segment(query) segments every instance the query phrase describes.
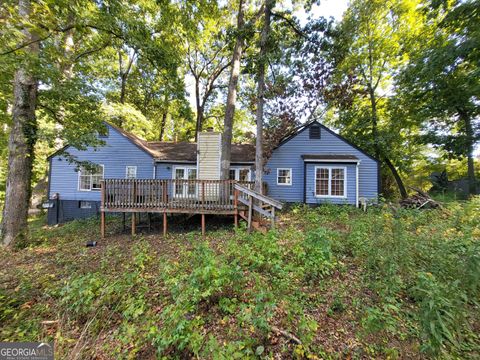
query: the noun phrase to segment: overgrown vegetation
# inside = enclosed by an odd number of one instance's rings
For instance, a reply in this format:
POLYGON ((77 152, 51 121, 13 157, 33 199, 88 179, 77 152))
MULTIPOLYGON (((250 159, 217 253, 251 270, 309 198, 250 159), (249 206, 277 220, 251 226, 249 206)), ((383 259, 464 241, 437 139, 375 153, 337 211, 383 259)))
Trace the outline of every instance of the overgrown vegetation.
POLYGON ((443 210, 392 210, 386 207, 370 208, 367 213, 350 207, 322 206, 317 208, 295 207, 283 215, 280 228, 266 235, 221 229, 209 232, 206 238, 201 237, 198 230, 169 236, 145 235, 132 239, 126 235, 109 237, 94 248, 84 248, 85 240, 98 238, 96 220, 76 221, 59 228, 41 228, 41 218, 32 222, 32 245, 1 258, 0 335, 3 340, 55 340, 58 358, 224 358, 272 358, 275 354, 287 358, 319 358, 360 357, 393 358, 435 357, 474 358, 480 356, 480 217, 480 197, 461 204, 453 202, 443 210))

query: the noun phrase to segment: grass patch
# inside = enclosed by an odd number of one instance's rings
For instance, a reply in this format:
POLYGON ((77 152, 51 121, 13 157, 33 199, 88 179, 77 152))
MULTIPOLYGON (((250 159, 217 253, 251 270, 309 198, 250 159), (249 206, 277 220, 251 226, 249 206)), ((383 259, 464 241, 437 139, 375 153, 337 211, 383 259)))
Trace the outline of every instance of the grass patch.
POLYGON ((226 358, 309 358, 376 357, 384 358, 447 357, 474 358, 480 356, 480 308, 480 197, 464 203, 451 202, 445 210, 401 210, 394 212, 386 208, 372 208, 366 213, 350 207, 326 206, 315 208, 297 205, 282 215, 280 228, 265 235, 257 233, 247 234, 245 229, 218 228, 202 238, 196 228, 163 237, 157 234, 136 236, 118 235, 121 225, 117 218, 109 218, 109 236, 92 249, 84 247, 87 240, 99 240, 97 220, 75 221, 57 228, 44 227, 42 217, 31 221, 31 242, 8 252, 1 260, 0 317, 0 336, 7 341, 55 341, 59 358, 226 358))

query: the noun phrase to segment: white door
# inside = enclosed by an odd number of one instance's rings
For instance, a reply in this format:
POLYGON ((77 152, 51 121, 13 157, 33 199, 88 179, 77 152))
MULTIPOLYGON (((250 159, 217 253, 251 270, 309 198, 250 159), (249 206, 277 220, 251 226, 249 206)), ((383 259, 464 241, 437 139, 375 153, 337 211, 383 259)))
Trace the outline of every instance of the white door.
MULTIPOLYGON (((180 182, 175 182, 174 187, 174 196, 178 198, 195 197, 197 192, 196 191, 196 186, 195 182, 179 181, 180 182)), ((174 180, 196 180, 197 176, 197 172, 196 168, 192 167, 174 167, 174 180)))
MULTIPOLYGON (((240 182, 244 182, 251 181, 251 173, 249 168, 230 168, 229 173, 229 179, 231 180, 235 180, 240 182)), ((234 192, 233 187, 230 190, 230 198, 233 199, 234 192)))

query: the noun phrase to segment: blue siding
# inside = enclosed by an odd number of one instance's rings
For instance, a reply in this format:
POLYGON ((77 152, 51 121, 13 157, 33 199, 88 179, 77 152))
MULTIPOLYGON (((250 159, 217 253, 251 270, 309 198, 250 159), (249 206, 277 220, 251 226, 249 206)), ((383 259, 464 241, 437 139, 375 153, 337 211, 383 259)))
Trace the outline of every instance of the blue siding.
POLYGON ((167 179, 172 179, 172 169, 174 165, 175 164, 163 163, 156 163, 155 168, 156 166, 156 169, 155 178, 164 180, 167 179))
POLYGON ((307 163, 306 168, 306 203, 314 204, 317 203, 349 204, 355 205, 356 193, 356 164, 348 164, 316 163, 307 163), (322 166, 345 167, 347 170, 347 181, 346 185, 347 189, 347 198, 321 198, 315 197, 315 166, 322 166))
MULTIPOLYGON (((308 129, 301 132, 274 150, 272 155, 266 165, 266 172, 264 179, 268 186, 268 195, 278 200, 288 202, 303 202, 304 196, 304 162, 300 155, 307 154, 346 154, 353 155, 361 160, 359 167, 359 197, 365 197, 371 199, 375 199, 378 195, 378 167, 377 162, 359 150, 349 144, 322 126, 320 139, 309 139, 309 133, 308 129), (292 186, 287 186, 277 185, 276 180, 277 168, 292 168, 292 186)), ((348 203, 355 203, 355 192, 348 191, 348 203)), ((348 184, 352 183, 349 173, 348 184)), ((313 182, 313 178, 307 179, 307 182, 313 182)), ((307 201, 312 200, 307 197, 307 201)), ((308 187, 306 190, 308 194, 308 187)))
MULTIPOLYGON (((102 139, 106 142, 105 146, 95 149, 91 147, 83 151, 70 146, 66 151, 78 159, 104 165, 104 178, 125 178, 126 172, 126 165, 137 166, 137 178, 153 178, 153 158, 134 144, 127 138, 112 127, 109 126, 109 137, 102 139)), ((51 168, 50 197, 52 198, 55 193, 59 193, 61 200, 89 200, 100 201, 100 191, 78 191, 78 173, 76 170, 76 165, 68 162, 60 155, 52 156, 51 163, 51 168)))

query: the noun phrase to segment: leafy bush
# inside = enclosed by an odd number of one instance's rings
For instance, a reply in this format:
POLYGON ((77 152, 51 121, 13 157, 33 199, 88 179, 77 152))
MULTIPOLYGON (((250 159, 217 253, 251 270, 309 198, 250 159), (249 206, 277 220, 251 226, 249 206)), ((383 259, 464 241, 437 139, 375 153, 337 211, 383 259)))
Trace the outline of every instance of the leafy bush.
MULTIPOLYGON (((192 358, 224 359, 239 358, 410 358, 414 357, 475 358, 480 352, 479 326, 480 322, 480 196, 462 204, 450 203, 445 210, 394 210, 389 206, 370 207, 366 213, 353 207, 328 205, 316 207, 296 206, 283 215, 286 225, 266 234, 246 233, 244 226, 234 232, 222 230, 207 233, 206 239, 195 232, 165 237, 109 238, 96 248, 84 248, 85 237, 98 237, 98 224, 93 220, 76 221, 59 228, 43 228, 34 221, 34 244, 13 254, 1 270, 8 275, 5 287, 0 288, 0 335, 7 340, 54 340, 60 357, 65 358, 192 358), (43 320, 57 319, 58 325, 42 325, 43 320)), ((121 223, 112 217, 111 224, 121 228, 121 223)))

